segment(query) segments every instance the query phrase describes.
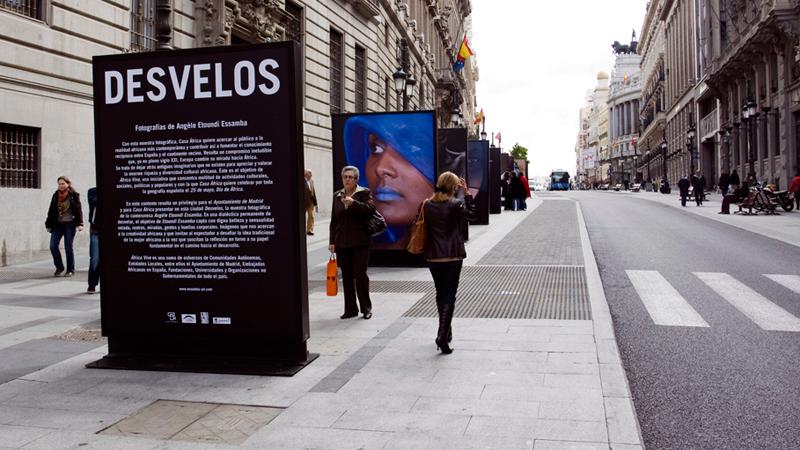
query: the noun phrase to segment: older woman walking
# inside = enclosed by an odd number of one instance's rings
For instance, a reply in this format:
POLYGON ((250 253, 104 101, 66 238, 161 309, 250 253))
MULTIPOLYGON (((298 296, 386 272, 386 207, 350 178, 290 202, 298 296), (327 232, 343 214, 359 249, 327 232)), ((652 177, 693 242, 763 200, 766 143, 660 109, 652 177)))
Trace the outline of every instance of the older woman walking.
POLYGON ((340 171, 344 188, 334 193, 330 226, 329 251, 337 255, 338 264, 341 269, 344 294, 344 314, 339 318, 344 319, 358 316, 359 310, 355 300, 357 296, 364 319, 370 319, 372 315, 372 307, 369 295, 369 281, 367 270, 371 237, 368 231, 368 223, 376 209, 369 189, 358 185, 359 171, 355 166, 346 166, 340 171))
POLYGON ((460 226, 463 220, 475 220, 471 206, 471 197, 468 193, 466 182, 451 172, 444 172, 438 177, 434 195, 422 205, 427 235, 424 254, 435 285, 437 306, 439 314, 439 324, 435 344, 445 355, 453 352, 448 343, 452 340, 451 326, 462 264, 466 254, 460 226))
POLYGON ((76 232, 83 229, 83 219, 79 193, 72 188, 70 180, 65 175, 57 178, 58 187, 52 198, 49 206, 45 224, 46 229, 51 233, 50 248, 56 270, 53 276, 59 276, 65 269, 59 247, 61 240, 63 237, 66 255, 66 277, 70 277, 74 274, 75 266, 73 247, 73 242, 76 232))

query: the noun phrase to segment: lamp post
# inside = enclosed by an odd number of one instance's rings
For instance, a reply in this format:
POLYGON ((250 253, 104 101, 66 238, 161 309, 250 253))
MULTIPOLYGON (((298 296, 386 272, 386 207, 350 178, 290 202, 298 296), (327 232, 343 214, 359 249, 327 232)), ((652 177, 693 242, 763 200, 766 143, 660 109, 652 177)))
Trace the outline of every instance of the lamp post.
POLYGON ((459 120, 461 116, 461 112, 460 109, 454 109, 451 111, 451 115, 450 117, 452 126, 458 126, 459 120))
POLYGON ((398 94, 402 94, 403 100, 403 111, 408 110, 409 102, 414 94, 414 86, 416 85, 416 81, 412 74, 407 74, 402 67, 398 67, 397 71, 392 75, 394 83, 395 90, 398 94))
POLYGON ((690 158, 690 175, 694 175, 695 171, 695 155, 694 142, 696 131, 694 124, 691 124, 686 133, 686 145, 690 158))
POLYGON ((725 149, 723 161, 723 170, 727 173, 731 171, 730 164, 730 151, 731 153, 730 144, 730 140, 731 130, 734 128, 730 125, 726 125, 722 134, 722 138, 725 149))
POLYGON ((748 171, 749 169, 748 178, 750 181, 755 180, 755 159, 753 154, 755 145, 754 138, 754 124, 759 114, 758 112, 756 103, 752 101, 748 101, 743 105, 742 112, 742 119, 746 125, 747 138, 746 139, 748 147, 748 171))
POLYGON ((667 154, 668 144, 665 138, 664 139, 660 145, 660 147, 662 155, 662 171, 663 175, 662 180, 667 180, 667 154))
POLYGON ((481 140, 487 140, 487 134, 484 129, 483 131, 480 132, 480 136, 481 140))

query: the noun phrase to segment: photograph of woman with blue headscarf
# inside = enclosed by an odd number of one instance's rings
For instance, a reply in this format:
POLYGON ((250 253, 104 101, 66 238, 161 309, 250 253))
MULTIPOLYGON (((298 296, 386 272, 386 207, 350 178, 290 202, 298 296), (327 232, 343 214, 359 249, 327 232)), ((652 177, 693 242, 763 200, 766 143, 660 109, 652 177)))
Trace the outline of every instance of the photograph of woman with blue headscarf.
POLYGON ((385 232, 373 238, 373 249, 405 249, 409 238, 409 232, 422 202, 432 195, 435 175, 435 118, 432 111, 409 113, 369 114, 351 116, 345 120, 343 130, 346 164, 358 167, 363 175, 359 180, 359 184, 371 190, 376 208, 384 217, 388 226, 385 232))

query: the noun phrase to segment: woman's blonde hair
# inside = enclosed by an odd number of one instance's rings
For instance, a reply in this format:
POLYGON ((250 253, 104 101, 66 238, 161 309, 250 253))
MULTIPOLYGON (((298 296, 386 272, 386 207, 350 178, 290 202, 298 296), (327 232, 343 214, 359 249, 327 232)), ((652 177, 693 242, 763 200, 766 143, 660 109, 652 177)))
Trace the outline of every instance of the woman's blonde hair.
POLYGON ((439 176, 437 180, 435 191, 430 200, 436 202, 443 202, 449 200, 454 194, 460 183, 460 179, 454 172, 446 171, 439 176))

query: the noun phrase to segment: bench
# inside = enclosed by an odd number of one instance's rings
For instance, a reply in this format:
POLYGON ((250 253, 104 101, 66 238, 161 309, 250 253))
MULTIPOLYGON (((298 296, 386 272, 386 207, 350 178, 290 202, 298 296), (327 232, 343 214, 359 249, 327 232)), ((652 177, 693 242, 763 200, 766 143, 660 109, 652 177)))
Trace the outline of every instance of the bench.
POLYGON ((757 210, 755 213, 753 211, 758 193, 756 192, 750 192, 747 197, 738 202, 731 202, 738 206, 739 210, 734 212, 734 214, 753 215, 757 214, 757 210), (743 211, 747 208, 747 212, 743 211))

